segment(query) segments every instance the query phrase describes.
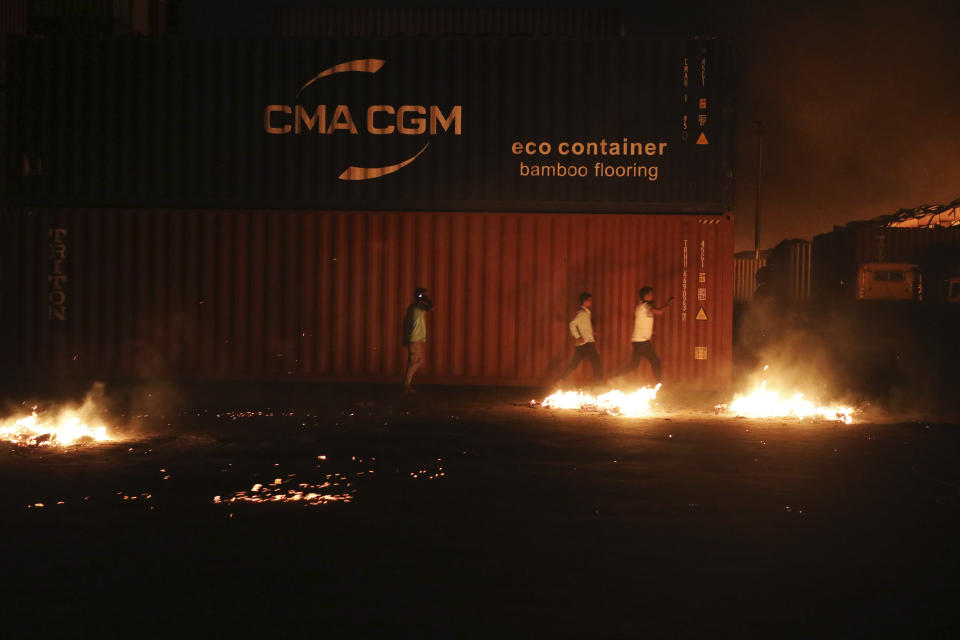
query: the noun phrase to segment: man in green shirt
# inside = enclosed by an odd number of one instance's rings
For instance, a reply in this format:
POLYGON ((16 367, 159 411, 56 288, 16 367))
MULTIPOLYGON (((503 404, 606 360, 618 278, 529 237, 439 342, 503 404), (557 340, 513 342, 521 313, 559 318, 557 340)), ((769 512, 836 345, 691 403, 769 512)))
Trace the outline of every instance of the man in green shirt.
POLYGON ((408 350, 408 357, 404 381, 404 392, 409 393, 413 391, 411 386, 413 375, 422 363, 427 331, 426 326, 426 312, 432 308, 433 304, 431 299, 426 296, 427 289, 418 287, 415 291, 414 300, 407 309, 405 316, 403 328, 404 337, 403 342, 408 350))

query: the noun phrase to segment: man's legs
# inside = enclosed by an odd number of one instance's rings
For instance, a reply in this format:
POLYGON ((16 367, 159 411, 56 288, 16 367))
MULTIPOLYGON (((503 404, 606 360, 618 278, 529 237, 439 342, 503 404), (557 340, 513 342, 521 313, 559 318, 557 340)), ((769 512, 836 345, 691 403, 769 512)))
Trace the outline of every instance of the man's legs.
POLYGON ((582 347, 584 351, 584 356, 591 362, 594 373, 595 382, 599 384, 603 380, 601 360, 598 351, 594 342, 590 342, 582 347))
POLYGON ((424 342, 413 342, 408 345, 408 358, 404 382, 404 390, 410 390, 413 376, 422 363, 424 346, 424 342))
POLYGON ((635 354, 638 350, 638 344, 639 348, 640 354, 650 362, 654 377, 658 383, 662 383, 662 373, 661 362, 650 341, 645 341, 638 343, 633 343, 635 348, 635 354))
POLYGON ((582 345, 575 348, 575 352, 572 360, 569 366, 564 372, 560 378, 560 382, 563 382, 568 375, 575 370, 583 358, 584 356, 582 350, 585 345, 582 345))
POLYGON ((637 342, 632 342, 632 352, 631 361, 616 375, 621 376, 635 370, 639 365, 641 361, 641 351, 640 345, 643 343, 637 342))

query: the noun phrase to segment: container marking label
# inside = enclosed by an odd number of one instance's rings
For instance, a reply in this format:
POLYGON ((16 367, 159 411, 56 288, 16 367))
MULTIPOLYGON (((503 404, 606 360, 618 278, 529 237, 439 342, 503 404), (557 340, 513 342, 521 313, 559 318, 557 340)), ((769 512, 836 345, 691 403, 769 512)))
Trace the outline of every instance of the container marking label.
POLYGON ((687 304, 688 282, 688 240, 684 239, 682 245, 682 266, 681 289, 681 322, 687 322, 687 304))
POLYGON ((48 320, 67 321, 67 297, 66 286, 68 278, 63 268, 67 258, 67 249, 66 238, 68 234, 68 230, 64 228, 49 228, 48 232, 50 256, 50 273, 47 277, 49 287, 47 296, 48 310, 48 320))
MULTIPOLYGON (((387 104, 375 104, 366 107, 365 132, 371 135, 424 135, 429 131, 430 136, 452 130, 452 135, 462 135, 462 105, 453 105, 446 113, 437 105, 404 105, 397 107, 387 104)), ((332 135, 340 131, 355 135, 360 133, 348 104, 337 104, 327 124, 327 104, 319 104, 312 110, 298 103, 294 105, 272 104, 265 108, 263 116, 264 131, 271 135, 299 134, 316 130, 317 135, 332 135)), ((430 146, 428 141, 413 155, 389 165, 370 167, 351 165, 337 175, 340 181, 361 181, 379 178, 396 172, 414 162, 430 146)), ((340 73, 352 72, 374 74, 384 67, 386 60, 369 58, 352 60, 337 64, 320 72, 303 85, 296 94, 298 99, 305 90, 318 80, 340 73)))

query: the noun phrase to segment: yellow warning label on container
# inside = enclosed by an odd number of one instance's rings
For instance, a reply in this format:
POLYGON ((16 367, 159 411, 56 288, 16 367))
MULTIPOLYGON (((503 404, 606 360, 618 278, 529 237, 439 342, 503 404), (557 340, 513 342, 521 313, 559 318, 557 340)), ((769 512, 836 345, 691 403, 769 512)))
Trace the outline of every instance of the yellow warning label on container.
POLYGON ((701 132, 696 142, 696 145, 708 145, 709 143, 705 135, 705 133, 701 132))
POLYGON ((698 312, 695 317, 696 320, 708 320, 708 318, 703 307, 700 307, 698 312))

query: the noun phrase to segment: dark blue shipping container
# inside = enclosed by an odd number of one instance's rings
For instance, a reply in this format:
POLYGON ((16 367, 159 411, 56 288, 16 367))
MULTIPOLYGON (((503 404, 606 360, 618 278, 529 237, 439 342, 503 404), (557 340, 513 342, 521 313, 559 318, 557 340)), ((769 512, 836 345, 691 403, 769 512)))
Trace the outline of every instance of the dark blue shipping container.
POLYGON ((733 189, 733 53, 728 42, 712 39, 665 39, 501 37, 381 37, 226 41, 136 38, 70 40, 16 39, 10 45, 7 171, 9 196, 15 203, 42 206, 245 207, 358 210, 687 213, 722 213, 731 209, 733 189))

